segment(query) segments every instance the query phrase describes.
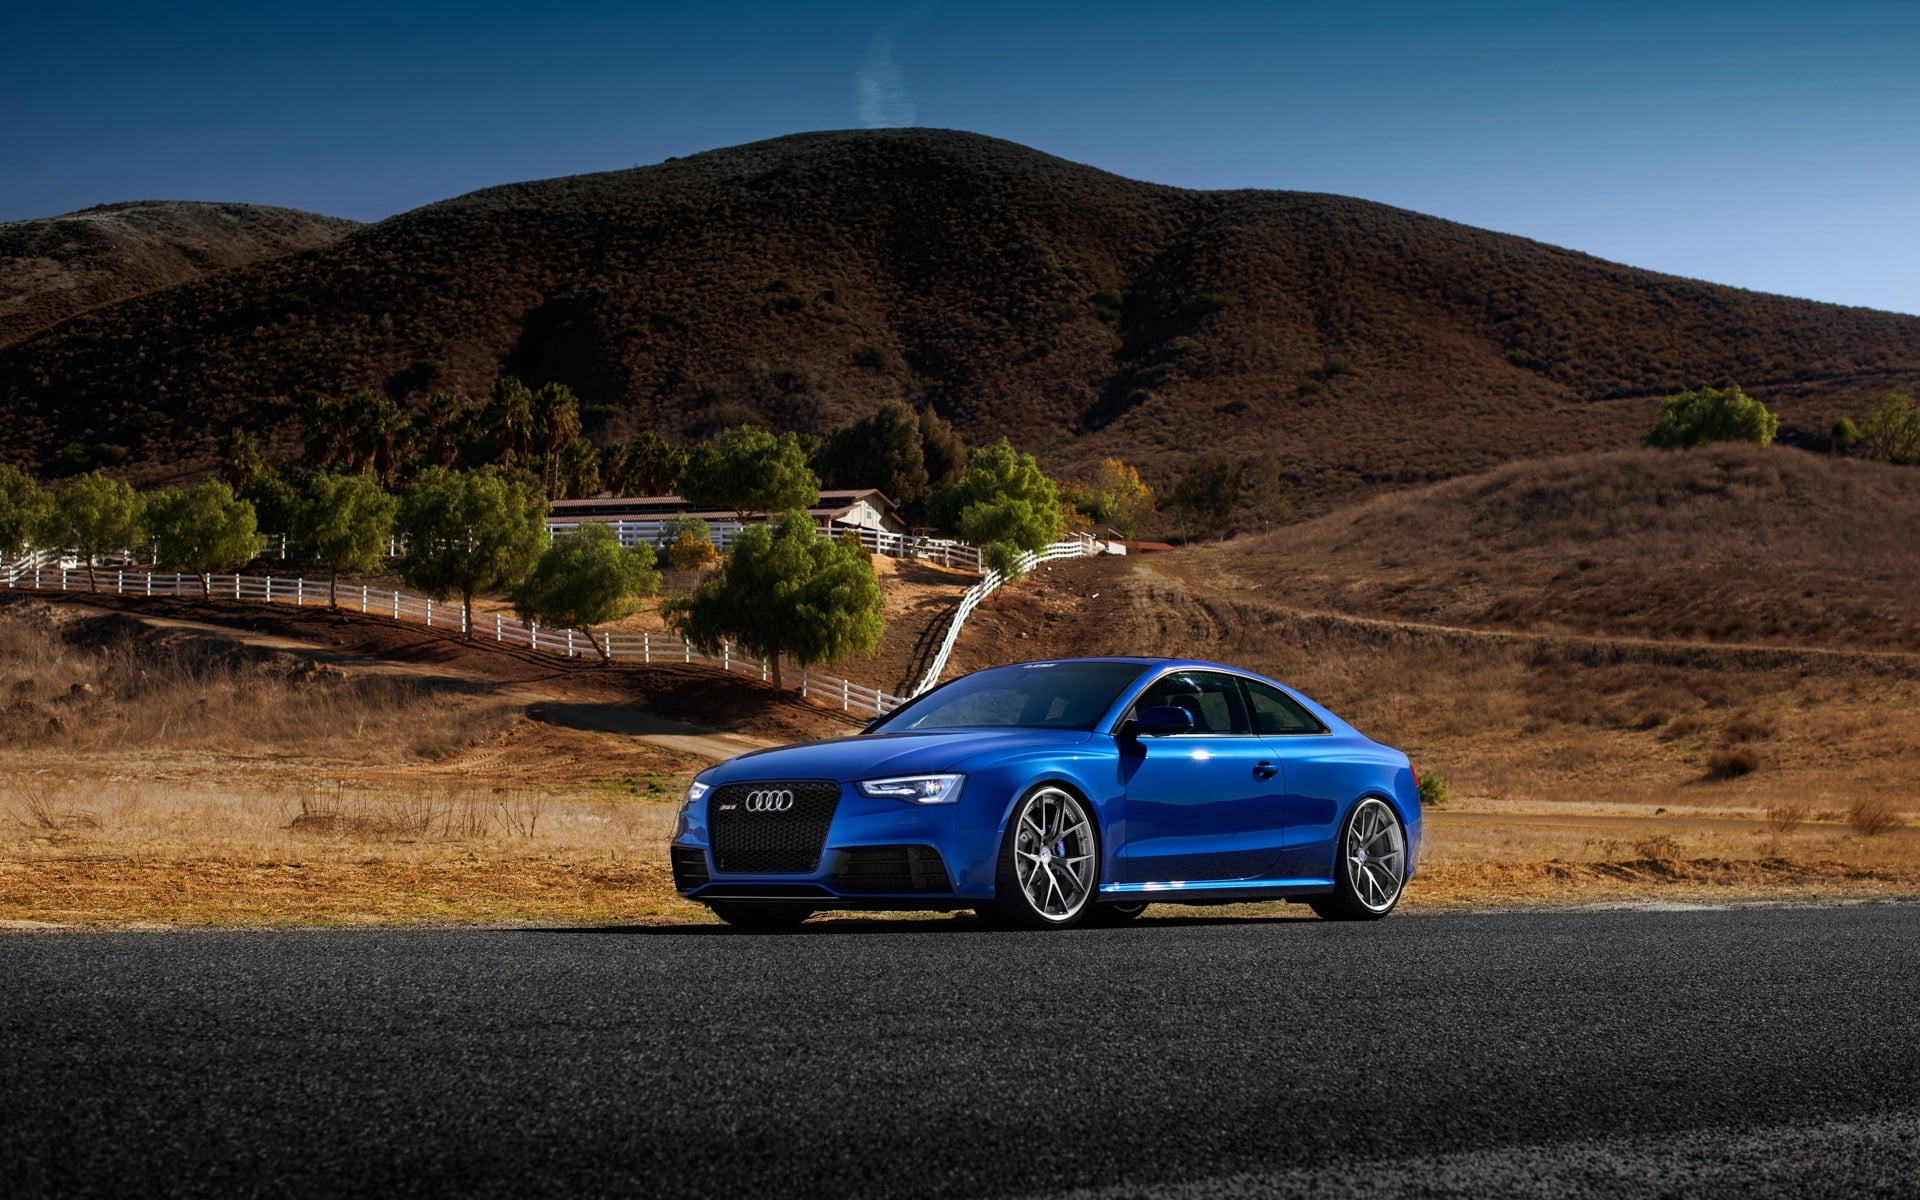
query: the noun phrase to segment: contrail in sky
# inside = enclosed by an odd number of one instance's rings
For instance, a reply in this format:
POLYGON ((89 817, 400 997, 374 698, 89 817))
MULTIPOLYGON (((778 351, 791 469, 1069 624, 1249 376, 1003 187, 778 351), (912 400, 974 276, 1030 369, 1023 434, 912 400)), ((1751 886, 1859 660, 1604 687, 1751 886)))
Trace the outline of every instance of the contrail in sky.
POLYGON ((937 3, 926 3, 904 11, 890 21, 874 36, 866 57, 855 75, 856 109, 859 119, 866 128, 908 127, 916 122, 917 110, 905 86, 902 71, 894 56, 894 34, 937 10, 937 3))

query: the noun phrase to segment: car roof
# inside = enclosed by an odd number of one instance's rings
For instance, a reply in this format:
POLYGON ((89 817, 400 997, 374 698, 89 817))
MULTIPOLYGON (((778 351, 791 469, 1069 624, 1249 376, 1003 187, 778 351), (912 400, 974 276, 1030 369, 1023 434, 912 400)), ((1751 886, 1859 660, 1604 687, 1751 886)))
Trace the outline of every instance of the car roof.
POLYGON ((1111 662, 1138 663, 1142 664, 1227 670, 1245 674, 1259 674, 1248 669, 1206 660, 1160 656, 1088 656, 1035 659, 1017 663, 1001 664, 1001 667, 1028 666, 1042 663, 1111 662))

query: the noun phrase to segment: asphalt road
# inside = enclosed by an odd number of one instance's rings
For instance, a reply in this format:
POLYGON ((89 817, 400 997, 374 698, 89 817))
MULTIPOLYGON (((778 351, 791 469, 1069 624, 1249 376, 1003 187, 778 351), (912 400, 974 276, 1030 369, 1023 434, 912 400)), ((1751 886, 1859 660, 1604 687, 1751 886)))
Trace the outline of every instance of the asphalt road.
POLYGON ((167 1193, 758 1196, 1728 1195, 1920 1195, 1920 906, 1398 916, 1376 925, 1186 920, 1061 935, 986 933, 965 920, 826 925, 787 936, 687 929, 333 931, 0 935, 0 1190, 10 1195, 167 1193))

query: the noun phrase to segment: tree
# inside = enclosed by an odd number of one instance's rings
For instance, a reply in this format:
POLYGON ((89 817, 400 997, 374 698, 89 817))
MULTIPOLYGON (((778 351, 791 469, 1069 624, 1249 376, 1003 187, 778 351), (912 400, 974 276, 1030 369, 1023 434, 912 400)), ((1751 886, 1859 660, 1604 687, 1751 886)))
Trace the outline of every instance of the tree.
POLYGON ((865 419, 832 431, 817 458, 821 477, 828 486, 843 488, 878 488, 903 509, 920 503, 929 493, 920 420, 907 405, 891 400, 865 419))
POLYGON ((48 541, 69 543, 86 559, 90 590, 97 590, 96 559, 102 554, 128 550, 145 539, 144 499, 124 482, 95 471, 68 479, 54 496, 48 541))
POLYGON ((0 559, 17 558, 41 540, 53 510, 52 499, 31 476, 8 464, 0 464, 0 559))
POLYGON ((401 499, 397 524, 409 543, 402 567, 402 578, 440 601, 457 594, 461 598, 466 636, 473 637, 472 598, 479 591, 512 588, 524 578, 547 543, 546 502, 533 484, 490 467, 472 471, 450 471, 432 467, 420 474, 401 499))
POLYGON ((1097 466, 1090 480, 1072 489, 1070 497, 1078 508, 1097 521, 1110 525, 1130 539, 1137 530, 1155 511, 1155 497, 1152 489, 1141 480, 1137 469, 1119 459, 1106 458, 1097 466))
POLYGON ((534 394, 516 377, 509 375, 497 379, 481 415, 481 427, 493 431, 498 459, 503 465, 514 465, 529 454, 534 444, 534 394))
POLYGON ((882 632, 882 598, 869 562, 843 544, 819 536, 807 512, 792 509, 738 534, 728 549, 725 568, 688 597, 668 597, 661 610, 683 637, 707 653, 715 653, 727 639, 771 661, 774 687, 783 687, 782 654, 806 667, 874 649, 882 632))
POLYGON ((933 495, 929 503, 929 516, 937 527, 981 546, 990 567, 1017 578, 1021 571, 1019 552, 1043 550, 1060 536, 1062 527, 1058 493, 1050 480, 1040 470, 1032 456, 1014 449, 1005 438, 972 454, 965 475, 953 486, 933 495))
POLYGON ((1292 519, 1293 511, 1290 495, 1292 484, 1285 477, 1282 465, 1277 456, 1269 453, 1257 460, 1247 475, 1247 481, 1250 485, 1252 511, 1264 532, 1271 532, 1276 526, 1292 519))
POLYGON ((694 448, 678 482, 678 495, 696 506, 732 510, 744 521, 751 514, 812 507, 819 499, 819 479, 807 465, 807 450, 795 433, 776 434, 757 427, 741 426, 725 431, 712 440, 694 448))
POLYGON ((965 473, 968 462, 968 448, 949 423, 929 410, 919 414, 923 463, 928 479, 929 494, 956 484, 965 473))
POLYGON ((385 394, 371 390, 364 390, 348 397, 341 405, 348 465, 354 469, 371 471, 384 483, 392 480, 405 464, 412 442, 412 424, 409 415, 385 394))
POLYGON ((1744 441, 1763 446, 1771 443, 1778 429, 1778 418, 1760 403, 1735 386, 1724 389, 1704 388, 1672 395, 1662 401, 1656 424, 1646 441, 1651 447, 1684 448, 1719 441, 1744 441))
POLYGON ((549 492, 558 498, 571 499, 593 497, 601 491, 600 454, 589 440, 577 436, 565 446, 558 456, 555 464, 553 486, 549 492))
POLYGON ((542 458, 542 477, 549 495, 555 495, 559 489, 558 473, 561 453, 579 438, 582 428, 577 397, 567 385, 551 382, 541 386, 531 397, 531 423, 532 439, 542 458))
POLYGON ((603 474, 606 486, 616 495, 656 496, 671 493, 687 463, 688 453, 686 448, 666 441, 653 431, 649 430, 609 450, 606 456, 603 474))
POLYGON ((221 477, 240 495, 244 495, 249 487, 263 474, 272 468, 257 437, 243 428, 237 426, 230 428, 220 445, 221 477))
POLYGON ((466 458, 480 415, 479 406, 443 390, 433 394, 416 422, 416 439, 418 452, 425 465, 450 469, 462 464, 466 458))
POLYGON ((669 566, 676 570, 695 570, 704 568, 720 560, 720 554, 714 545, 710 529, 706 521, 690 516, 680 516, 669 519, 663 526, 662 541, 666 546, 669 566))
POLYGON ((1203 530, 1223 536, 1231 530, 1232 518, 1243 482, 1243 468, 1237 459, 1223 453, 1204 452, 1191 459, 1188 470, 1177 483, 1172 495, 1174 506, 1203 530))
POLYGON ((257 557, 262 547, 253 504, 237 496, 225 481, 213 478, 190 490, 165 488, 146 499, 147 522, 159 563, 197 574, 203 586, 203 596, 210 596, 210 574, 216 570, 237 568, 257 557))
POLYGON ((578 629, 587 634, 605 665, 611 665, 610 647, 594 636, 592 628, 627 615, 635 598, 653 593, 659 585, 653 550, 643 543, 633 547, 623 546, 611 528, 602 522, 582 522, 573 534, 560 536, 548 546, 514 596, 515 609, 522 619, 578 629))
POLYGON ((291 509, 290 534, 298 546, 329 571, 329 608, 338 611, 337 582, 340 573, 365 574, 379 570, 391 537, 400 499, 384 490, 372 475, 317 473, 308 478, 291 509))
POLYGON ((1860 430, 1860 437, 1874 455, 1892 463, 1909 465, 1920 463, 1920 403, 1905 395, 1895 394, 1886 403, 1867 418, 1860 430))

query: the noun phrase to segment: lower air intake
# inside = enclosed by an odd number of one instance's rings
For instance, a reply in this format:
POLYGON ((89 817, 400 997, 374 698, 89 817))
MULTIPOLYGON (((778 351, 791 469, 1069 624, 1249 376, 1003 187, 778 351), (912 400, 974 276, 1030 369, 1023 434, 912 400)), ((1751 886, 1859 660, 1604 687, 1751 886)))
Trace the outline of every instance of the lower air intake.
POLYGON ((953 886, 939 853, 931 847, 919 845, 850 848, 840 852, 834 870, 833 883, 844 891, 877 893, 950 892, 953 886))
POLYGON ((705 852, 695 847, 672 846, 669 851, 676 890, 688 891, 711 882, 705 852))

